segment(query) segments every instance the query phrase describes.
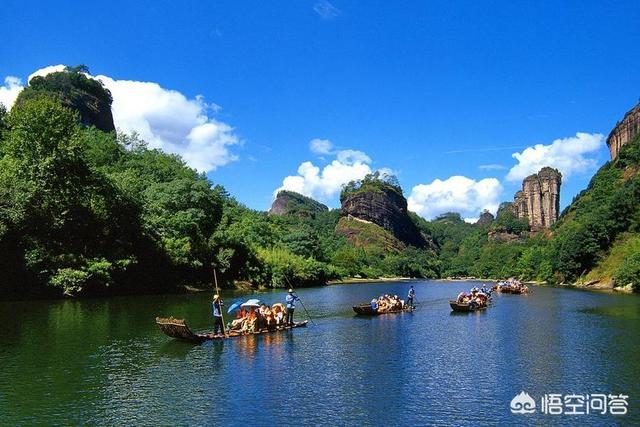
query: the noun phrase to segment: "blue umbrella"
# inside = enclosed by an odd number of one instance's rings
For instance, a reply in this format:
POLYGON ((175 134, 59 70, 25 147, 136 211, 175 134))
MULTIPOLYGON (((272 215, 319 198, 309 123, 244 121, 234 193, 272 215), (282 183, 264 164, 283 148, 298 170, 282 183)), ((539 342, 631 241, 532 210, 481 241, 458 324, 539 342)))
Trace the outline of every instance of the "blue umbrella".
POLYGON ((261 305, 261 301, 258 299, 253 298, 255 299, 250 299, 245 302, 246 303, 241 304, 242 307, 258 307, 261 305))
POLYGON ((236 301, 229 307, 227 312, 230 313, 235 310, 239 308, 243 302, 241 301, 236 301))

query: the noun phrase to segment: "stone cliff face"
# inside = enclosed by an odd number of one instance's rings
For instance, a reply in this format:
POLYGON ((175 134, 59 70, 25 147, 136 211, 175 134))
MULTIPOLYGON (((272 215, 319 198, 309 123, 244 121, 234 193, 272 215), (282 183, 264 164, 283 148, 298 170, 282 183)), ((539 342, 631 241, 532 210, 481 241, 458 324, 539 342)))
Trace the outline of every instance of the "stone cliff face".
POLYGON ((626 113, 622 121, 618 122, 609 135, 607 139, 607 144, 610 151, 611 159, 617 158, 622 146, 632 141, 640 132, 640 102, 635 107, 626 113))
POLYGON ((75 99, 62 99, 67 106, 78 110, 82 123, 87 126, 93 126, 105 132, 115 131, 115 126, 110 104, 106 101, 90 93, 86 93, 76 97, 75 99))
POLYGON ((492 214, 488 211, 483 211, 475 224, 480 226, 485 225, 491 224, 495 219, 494 215, 492 214))
POLYGON ((409 216, 407 209, 407 202, 403 195, 392 188, 383 187, 374 191, 362 191, 347 195, 342 201, 341 217, 352 218, 373 223, 392 233, 395 237, 404 243, 419 247, 425 247, 425 240, 409 216))
POLYGON ((536 174, 531 175, 524 179, 521 191, 517 192, 514 197, 513 210, 517 218, 528 218, 532 231, 537 231, 549 227, 556 222, 559 216, 559 206, 561 181, 562 175, 555 169, 545 167, 536 174))
POLYGON ((268 213, 270 215, 296 215, 306 217, 313 217, 319 213, 329 211, 327 206, 301 194, 290 191, 279 191, 268 213))

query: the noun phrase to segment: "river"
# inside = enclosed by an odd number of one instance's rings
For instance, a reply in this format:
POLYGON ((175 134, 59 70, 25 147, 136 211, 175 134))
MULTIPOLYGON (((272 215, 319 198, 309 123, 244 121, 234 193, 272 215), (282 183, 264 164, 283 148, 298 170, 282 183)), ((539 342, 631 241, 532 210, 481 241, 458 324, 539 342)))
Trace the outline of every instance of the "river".
MULTIPOLYGON (((209 294, 120 297, 100 299, 0 303, 0 425, 35 424, 179 425, 190 424, 227 425, 392 425, 403 424, 510 425, 518 423, 603 425, 640 423, 640 298, 634 295, 617 295, 548 287, 534 287, 531 296, 495 295, 493 306, 479 313, 453 314, 447 301, 476 282, 419 281, 341 285, 302 289, 298 293, 317 325, 263 336, 250 336, 199 345, 177 342, 160 333, 153 320, 158 314, 185 318, 194 331, 211 328, 209 294), (551 393, 587 395, 599 393, 629 395, 627 415, 542 415, 540 398, 551 393), (416 286, 418 308, 413 312, 374 317, 356 317, 350 306, 384 293, 406 295, 410 283, 416 286), (510 400, 523 390, 537 401, 538 409, 534 414, 511 414, 510 400)), ((283 300, 282 290, 260 293, 256 296, 269 303, 283 300)), ((296 319, 306 317, 298 305, 296 319)), ((228 304, 239 296, 224 295, 228 304)))

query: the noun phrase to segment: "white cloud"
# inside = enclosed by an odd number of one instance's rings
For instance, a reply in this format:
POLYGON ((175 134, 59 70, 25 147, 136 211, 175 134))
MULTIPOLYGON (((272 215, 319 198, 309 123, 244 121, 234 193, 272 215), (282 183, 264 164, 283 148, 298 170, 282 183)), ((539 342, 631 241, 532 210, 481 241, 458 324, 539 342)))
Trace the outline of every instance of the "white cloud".
POLYGON ((501 170, 506 169, 506 166, 499 164, 485 164, 478 166, 479 169, 484 170, 501 170))
POLYGON ((341 150, 336 153, 337 160, 341 163, 347 164, 364 163, 371 163, 370 157, 365 153, 361 151, 348 149, 349 150, 341 150))
POLYGON ((519 181, 532 174, 536 173, 545 166, 549 166, 558 169, 565 179, 573 174, 589 171, 597 166, 597 162, 594 157, 604 143, 604 135, 598 133, 593 134, 578 132, 575 137, 571 137, 555 140, 549 145, 538 144, 511 155, 519 162, 509 170, 506 178, 510 181, 519 181))
POLYGON ((353 180, 363 179, 365 175, 373 172, 370 166, 371 161, 370 157, 363 152, 355 150, 342 150, 335 153, 336 158, 321 169, 309 161, 305 161, 298 167, 297 174, 285 177, 282 186, 273 192, 275 196, 279 190, 287 190, 294 191, 319 200, 326 201, 334 196, 341 190, 343 185, 353 180))
POLYGON ((313 9, 321 18, 326 19, 331 19, 335 18, 340 15, 341 15, 341 11, 332 4, 327 0, 320 0, 314 4, 313 9))
POLYGON ((34 77, 38 76, 42 76, 43 77, 47 75, 56 72, 63 71, 67 68, 64 65, 60 64, 56 65, 53 65, 42 68, 37 70, 28 77, 27 82, 28 82, 34 77))
MULTIPOLYGON (((119 80, 103 75, 93 77, 102 82, 111 93, 113 97, 112 111, 116 128, 126 132, 137 132, 151 147, 182 156, 188 165, 202 172, 211 171, 238 159, 237 155, 230 151, 230 147, 241 143, 231 126, 208 116, 209 111, 217 111, 220 107, 205 102, 203 97, 188 98, 178 91, 164 88, 154 82, 119 80)), ((41 68, 29 76, 29 80, 37 75, 41 76, 64 69, 63 64, 41 68)), ((3 86, 0 90, 0 95, 4 97, 3 86)), ((17 92, 21 90, 23 86, 19 86, 17 92)))
POLYGON ((331 154, 333 149, 333 145, 331 141, 327 139, 322 139, 316 138, 310 141, 309 146, 310 150, 315 154, 322 155, 326 155, 331 154))
POLYGON ((435 179, 432 183, 415 185, 408 199, 408 209, 427 219, 431 219, 443 213, 451 211, 461 213, 466 219, 476 215, 485 208, 495 214, 499 205, 502 187, 499 181, 495 178, 488 178, 478 181, 462 176, 453 176, 445 180, 435 179))
POLYGON ((230 151, 229 147, 239 143, 239 138, 234 134, 232 126, 209 117, 206 112, 211 108, 200 95, 190 100, 178 91, 166 89, 153 82, 115 80, 107 76, 95 76, 112 92, 114 122, 118 128, 129 132, 136 131, 152 148, 159 148, 165 151, 181 155, 188 164, 200 171, 210 171, 236 160, 237 156, 230 151))
POLYGON ((12 107, 19 93, 23 88, 21 81, 18 77, 8 76, 4 78, 4 85, 0 87, 0 104, 4 105, 8 111, 12 107))

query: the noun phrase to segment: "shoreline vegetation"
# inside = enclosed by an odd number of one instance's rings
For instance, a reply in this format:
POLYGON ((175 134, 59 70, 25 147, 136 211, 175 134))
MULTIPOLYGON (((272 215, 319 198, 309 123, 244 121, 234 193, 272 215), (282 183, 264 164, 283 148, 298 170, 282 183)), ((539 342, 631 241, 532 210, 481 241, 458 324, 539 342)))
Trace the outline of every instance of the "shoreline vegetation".
POLYGON ((448 212, 428 221, 407 210, 407 201, 396 177, 377 172, 345 185, 340 195, 341 209, 330 209, 307 197, 280 192, 278 207, 271 213, 251 209, 238 202, 225 188, 188 166, 182 158, 151 148, 136 135, 121 134, 110 124, 112 96, 98 81, 91 78, 86 67, 79 66, 31 79, 9 112, 0 106, 0 254, 0 299, 10 300, 168 293, 210 288, 215 270, 221 289, 299 288, 337 283, 383 282, 416 279, 492 281, 478 277, 514 277, 525 283, 564 284, 583 289, 614 289, 624 292, 640 290, 640 135, 622 147, 617 157, 605 164, 548 230, 532 231, 528 219, 516 217, 511 202, 501 204, 495 217, 484 211, 476 224, 466 223, 458 213, 448 212), (93 109, 95 99, 100 101, 100 109, 93 109))

